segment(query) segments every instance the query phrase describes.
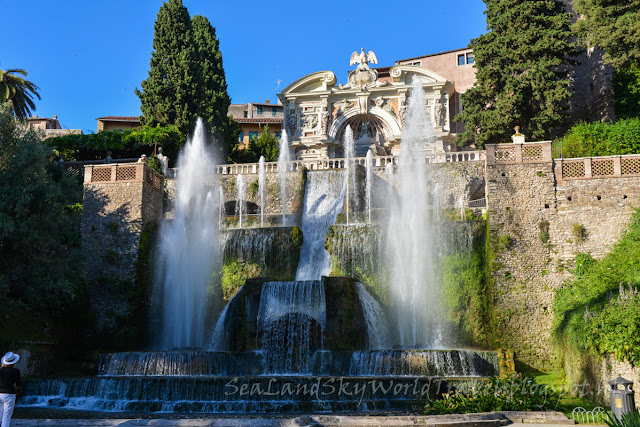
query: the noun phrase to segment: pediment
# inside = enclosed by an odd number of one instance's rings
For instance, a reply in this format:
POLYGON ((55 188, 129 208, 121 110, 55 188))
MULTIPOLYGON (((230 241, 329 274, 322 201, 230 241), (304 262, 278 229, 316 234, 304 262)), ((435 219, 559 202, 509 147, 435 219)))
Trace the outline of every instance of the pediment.
POLYGON ((389 73, 392 78, 394 83, 410 84, 415 76, 421 77, 423 83, 447 83, 446 78, 431 70, 419 66, 411 65, 396 65, 389 70, 389 73))
POLYGON ((331 87, 335 85, 337 80, 334 73, 330 71, 320 71, 305 76, 297 80, 281 91, 284 96, 299 94, 303 94, 311 92, 328 91, 331 87))

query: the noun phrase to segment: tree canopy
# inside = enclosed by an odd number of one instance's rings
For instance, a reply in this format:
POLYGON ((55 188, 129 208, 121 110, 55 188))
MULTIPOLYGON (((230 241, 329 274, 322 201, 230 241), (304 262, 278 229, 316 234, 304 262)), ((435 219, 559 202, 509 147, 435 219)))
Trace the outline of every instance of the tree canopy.
POLYGON ((149 154, 150 147, 158 146, 163 147, 163 152, 174 162, 177 158, 179 148, 183 145, 185 138, 175 126, 144 126, 134 129, 104 131, 82 135, 78 134, 70 134, 62 136, 49 138, 44 143, 64 156, 65 160, 91 160, 104 158, 108 149, 114 154, 123 157, 136 157, 142 154, 149 154))
POLYGON ((35 110, 35 106, 33 98, 34 96, 40 99, 40 95, 37 92, 39 88, 32 82, 18 75, 19 74, 27 78, 28 74, 24 69, 9 69, 5 71, 0 70, 0 104, 9 101, 16 118, 23 119, 31 116, 31 110, 35 110))
POLYGON ((154 28, 153 49, 148 76, 141 84, 142 90, 135 89, 141 103, 143 125, 159 126, 175 125, 184 136, 192 133, 198 116, 202 118, 209 134, 222 144, 227 153, 231 151, 237 135, 236 125, 228 116, 228 109, 230 104, 219 44, 214 28, 204 16, 194 16, 192 20, 188 11, 183 5, 181 0, 169 0, 160 8, 154 28))
POLYGON ((264 156, 266 162, 273 162, 278 160, 279 152, 279 142, 278 138, 270 133, 268 125, 265 126, 259 136, 255 136, 251 139, 247 148, 242 150, 235 148, 230 155, 231 161, 238 163, 254 163, 259 161, 260 156, 264 156))
POLYGON ((549 137, 555 128, 563 122, 563 109, 570 95, 567 68, 576 52, 574 43, 570 41, 571 35, 569 16, 557 0, 484 0, 486 4, 487 33, 471 41, 470 46, 474 51, 477 80, 472 88, 462 95, 463 112, 455 117, 456 121, 464 121, 466 130, 456 138, 459 145, 475 144, 479 149, 488 143, 509 142, 515 126, 519 126, 528 139, 540 140, 549 137))
POLYGON ((606 51, 604 59, 612 64, 618 69, 633 62, 640 66, 640 0, 574 0, 573 9, 581 16, 575 24, 575 28, 588 47, 598 47, 606 51))
POLYGON ((79 222, 81 209, 82 186, 61 168, 49 162, 50 149, 43 144, 34 130, 27 130, 12 116, 9 105, 0 103, 0 301, 4 309, 4 315, 8 316, 14 308, 23 307, 50 320, 60 316, 82 291, 83 287, 79 270, 79 257, 73 257, 74 249, 80 246, 79 222))

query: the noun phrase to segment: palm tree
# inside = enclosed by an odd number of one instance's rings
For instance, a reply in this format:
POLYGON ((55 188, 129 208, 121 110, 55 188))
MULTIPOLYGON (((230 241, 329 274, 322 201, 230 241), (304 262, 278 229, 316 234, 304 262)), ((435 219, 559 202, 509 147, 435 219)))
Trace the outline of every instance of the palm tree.
POLYGON ((31 116, 31 110, 35 110, 35 105, 33 99, 34 94, 39 100, 38 86, 22 77, 16 74, 20 74, 27 78, 28 73, 22 69, 11 69, 4 71, 0 69, 0 102, 8 102, 10 103, 15 115, 19 119, 23 119, 31 116))

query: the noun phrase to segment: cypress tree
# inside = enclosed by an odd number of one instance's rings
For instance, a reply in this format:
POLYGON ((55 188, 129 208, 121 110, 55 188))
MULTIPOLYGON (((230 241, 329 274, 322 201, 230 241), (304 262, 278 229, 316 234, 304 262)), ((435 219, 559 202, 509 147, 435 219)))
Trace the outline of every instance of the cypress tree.
POLYGON ((223 143, 227 152, 231 152, 232 144, 236 143, 235 124, 228 116, 228 110, 230 103, 221 53, 219 49, 219 42, 214 28, 206 17, 195 15, 192 20, 192 31, 197 60, 196 77, 198 88, 196 99, 196 110, 205 123, 208 130, 214 138, 223 143))
POLYGON ((515 126, 520 126, 529 140, 541 140, 549 137, 554 128, 563 123, 563 111, 570 96, 569 90, 568 67, 576 53, 575 45, 571 40, 570 15, 565 12, 562 4, 555 0, 484 0, 486 4, 487 33, 471 41, 477 70, 477 81, 462 97, 463 112, 454 118, 465 123, 466 131, 456 137, 459 145, 475 144, 479 149, 488 143, 509 142, 515 126))
POLYGON ((196 95, 198 90, 196 77, 196 66, 197 60, 196 51, 192 38, 191 19, 187 10, 182 4, 182 0, 170 0, 161 6, 154 28, 153 50, 150 63, 148 78, 141 83, 142 90, 135 89, 141 102, 142 118, 142 124, 152 126, 159 125, 163 126, 174 125, 185 135, 192 133, 196 118, 196 95))

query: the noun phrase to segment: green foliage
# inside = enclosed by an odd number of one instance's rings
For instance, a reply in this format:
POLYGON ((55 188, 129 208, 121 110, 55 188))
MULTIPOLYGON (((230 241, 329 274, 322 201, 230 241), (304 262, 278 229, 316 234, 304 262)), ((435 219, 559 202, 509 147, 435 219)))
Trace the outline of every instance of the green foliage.
POLYGON ((464 253, 453 253, 445 257, 442 263, 442 282, 443 295, 448 311, 450 320, 457 328, 459 336, 464 343, 485 346, 490 345, 490 339, 489 303, 486 282, 485 269, 484 240, 476 239, 471 250, 464 253))
POLYGON ((153 49, 148 76, 141 84, 141 90, 136 89, 136 94, 140 98, 143 124, 154 126, 158 124, 163 126, 174 125, 185 135, 193 131, 198 117, 202 118, 208 133, 215 139, 223 142, 227 153, 231 151, 237 135, 237 125, 227 114, 230 103, 218 40, 213 27, 205 17, 195 15, 192 20, 188 11, 183 5, 181 0, 170 0, 161 6, 154 27, 153 49))
POLYGON ((576 223, 572 225, 572 234, 574 238, 576 243, 583 243, 586 237, 586 232, 585 228, 582 224, 576 223))
POLYGON ((495 252, 498 253, 502 253, 508 250, 512 244, 513 240, 511 236, 507 234, 503 234, 498 237, 498 238, 495 245, 495 252))
POLYGON ((24 69, 9 69, 5 71, 0 70, 0 103, 8 102, 12 111, 18 119, 25 119, 31 115, 31 110, 35 110, 35 105, 33 99, 34 96, 40 99, 38 92, 38 86, 22 77, 18 77, 18 73, 27 78, 28 74, 24 69))
POLYGON ((236 147, 230 155, 231 160, 238 163, 255 163, 259 161, 260 156, 264 156, 266 162, 274 162, 278 160, 279 152, 279 140, 269 132, 269 128, 266 124, 262 131, 258 137, 253 137, 249 143, 249 145, 246 149, 241 150, 236 147))
POLYGON ((636 211, 627 232, 611 251, 602 260, 597 261, 586 254, 578 254, 576 258, 575 278, 556 290, 553 305, 555 335, 560 342, 578 350, 602 355, 615 354, 618 360, 627 360, 634 364, 640 362, 640 312, 635 308, 640 306, 640 300, 634 292, 621 293, 621 284, 627 284, 633 289, 640 287, 640 212, 636 211))
POLYGON ((624 414, 619 418, 611 414, 613 413, 608 413, 608 417, 605 419, 605 423, 610 427, 640 427, 640 413, 637 408, 633 408, 630 412, 624 414))
POLYGON ((537 384, 533 378, 517 374, 506 378, 490 377, 488 382, 481 384, 467 392, 458 390, 443 394, 442 399, 428 402, 425 407, 425 414, 429 415, 440 414, 467 413, 475 413, 499 411, 541 411, 553 409, 558 402, 559 396, 546 385, 537 384))
POLYGON ((599 47, 606 51, 604 59, 618 68, 633 62, 640 63, 640 2, 636 0, 574 0, 573 5, 575 12, 581 16, 574 25, 575 30, 586 45, 590 47, 599 47))
POLYGON ((157 156, 151 156, 147 158, 146 162, 147 166, 151 167, 152 169, 161 175, 165 175, 163 173, 163 164, 157 156))
POLYGON ((72 134, 45 139, 45 144, 54 149, 60 154, 64 154, 65 160, 90 160, 104 158, 107 150, 112 151, 112 155, 134 158, 148 152, 150 147, 155 145, 163 147, 165 155, 174 161, 185 139, 176 126, 170 125, 165 127, 155 126, 143 126, 137 129, 104 131, 82 135, 72 134))
POLYGON ((615 71, 612 81, 614 93, 613 100, 616 117, 619 119, 636 118, 640 115, 640 67, 637 63, 632 63, 621 67, 615 71))
POLYGON ((241 286, 245 283, 246 279, 250 278, 259 277, 260 273, 260 266, 252 263, 241 263, 235 260, 227 262, 223 265, 221 281, 224 301, 229 301, 236 293, 241 286))
POLYGON ((484 0, 486 4, 487 33, 471 41, 470 46, 474 52, 477 81, 461 98, 463 112, 455 117, 456 121, 464 121, 466 130, 455 139, 459 145, 475 144, 479 149, 486 144, 509 142, 515 126, 520 126, 528 140, 542 140, 549 137, 555 128, 563 122, 563 110, 570 96, 568 88, 569 82, 566 66, 576 53, 569 24, 570 19, 559 0, 484 0))
POLYGON ((547 243, 549 239, 549 222, 545 220, 539 223, 539 228, 540 230, 539 237, 542 243, 547 243))
POLYGON ((22 306, 37 314, 44 324, 60 317, 82 291, 84 284, 78 270, 80 266, 74 246, 79 244, 80 211, 76 204, 82 200, 81 186, 61 168, 48 162, 51 152, 39 139, 34 131, 27 131, 19 125, 6 105, 0 105, 0 302, 8 313, 14 307, 22 306))
POLYGON ((581 122, 571 128, 560 140, 562 146, 563 156, 567 158, 588 157, 633 154, 640 153, 640 118, 618 120, 616 123, 603 123, 599 122, 591 123, 581 122))

